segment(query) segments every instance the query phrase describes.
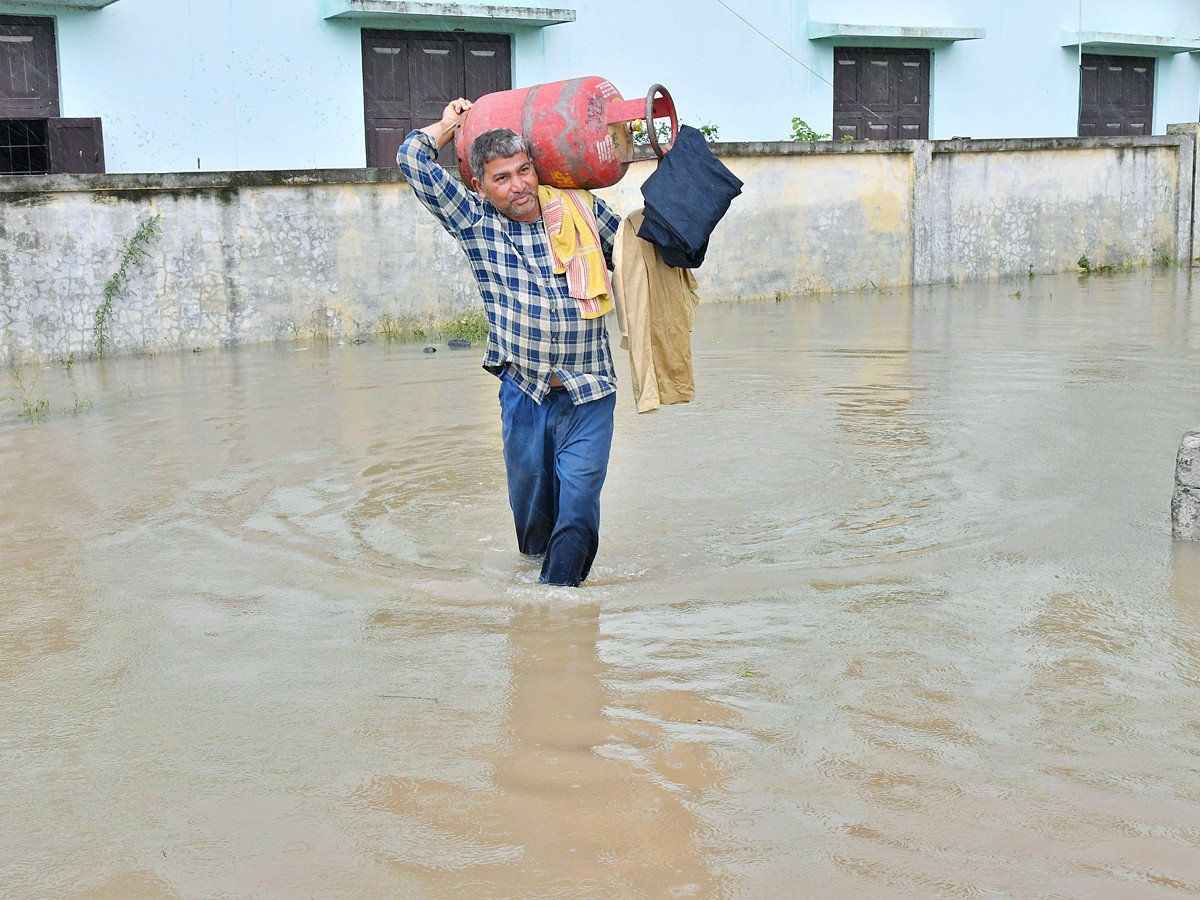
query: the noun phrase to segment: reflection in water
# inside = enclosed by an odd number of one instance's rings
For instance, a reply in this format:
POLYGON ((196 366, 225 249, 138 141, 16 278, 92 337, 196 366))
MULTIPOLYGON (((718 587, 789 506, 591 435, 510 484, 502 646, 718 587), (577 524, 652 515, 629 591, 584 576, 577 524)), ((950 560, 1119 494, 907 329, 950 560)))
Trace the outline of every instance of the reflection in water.
POLYGON ((478 355, 391 345, 271 347, 44 368, 38 382, 57 412, 37 425, 0 406, 0 546, 0 884, 6 897, 334 896, 338 897, 935 896, 1182 896, 1200 894, 1200 716, 1200 556, 1170 541, 1167 506, 1178 436, 1193 426, 1200 332, 1189 273, 1163 272, 704 308, 695 331, 698 400, 642 417, 620 403, 597 565, 586 589, 546 589, 515 552, 503 487, 495 382, 478 370, 478 355))
MULTIPOLYGON (((508 633, 511 646, 511 674, 495 760, 481 786, 473 787, 442 778, 377 777, 359 794, 370 806, 395 814, 405 827, 429 833, 424 853, 407 844, 386 855, 387 862, 403 873, 416 876, 438 896, 481 896, 501 884, 511 896, 712 896, 721 889, 696 843, 700 824, 687 805, 689 793, 706 785, 706 750, 664 740, 663 729, 648 717, 630 721, 605 714, 613 698, 604 685, 605 669, 597 654, 600 610, 597 604, 563 608, 531 604, 518 609, 508 633), (662 777, 650 777, 645 756, 666 755, 662 777), (669 777, 677 768, 691 784, 678 784, 669 777)), ((704 706, 682 693, 665 701, 664 716, 689 715, 704 706)))

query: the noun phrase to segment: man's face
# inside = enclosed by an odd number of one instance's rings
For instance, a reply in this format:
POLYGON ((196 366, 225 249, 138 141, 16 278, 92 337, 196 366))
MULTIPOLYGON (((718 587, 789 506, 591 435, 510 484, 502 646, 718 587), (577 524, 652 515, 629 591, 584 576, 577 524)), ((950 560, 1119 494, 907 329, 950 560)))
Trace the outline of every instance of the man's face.
POLYGON ((539 183, 533 164, 526 153, 520 153, 512 157, 492 159, 485 163, 483 182, 473 178, 475 189, 487 199, 503 214, 516 221, 535 222, 541 215, 537 191, 539 183))

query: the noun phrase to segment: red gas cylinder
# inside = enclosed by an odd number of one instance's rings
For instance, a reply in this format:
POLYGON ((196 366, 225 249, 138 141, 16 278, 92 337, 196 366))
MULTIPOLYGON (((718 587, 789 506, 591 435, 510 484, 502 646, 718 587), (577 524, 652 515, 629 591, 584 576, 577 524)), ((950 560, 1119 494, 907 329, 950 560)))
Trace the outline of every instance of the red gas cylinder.
POLYGON ((653 85, 645 99, 625 100, 608 80, 592 76, 483 95, 462 118, 455 140, 455 149, 464 183, 472 183, 467 151, 478 135, 494 128, 508 128, 523 135, 532 152, 540 182, 561 188, 600 188, 616 184, 636 157, 629 122, 644 120, 653 151, 661 157, 663 152, 654 130, 654 119, 670 118, 672 142, 679 130, 671 95, 660 85, 653 85))

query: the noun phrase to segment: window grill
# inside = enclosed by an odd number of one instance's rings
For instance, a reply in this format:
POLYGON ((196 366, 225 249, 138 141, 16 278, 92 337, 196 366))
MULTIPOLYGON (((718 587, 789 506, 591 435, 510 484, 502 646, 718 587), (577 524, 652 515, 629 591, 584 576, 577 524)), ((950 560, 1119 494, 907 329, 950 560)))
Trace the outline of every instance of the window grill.
POLYGON ((48 126, 46 120, 34 120, 0 119, 0 174, 47 174, 49 170, 48 126))

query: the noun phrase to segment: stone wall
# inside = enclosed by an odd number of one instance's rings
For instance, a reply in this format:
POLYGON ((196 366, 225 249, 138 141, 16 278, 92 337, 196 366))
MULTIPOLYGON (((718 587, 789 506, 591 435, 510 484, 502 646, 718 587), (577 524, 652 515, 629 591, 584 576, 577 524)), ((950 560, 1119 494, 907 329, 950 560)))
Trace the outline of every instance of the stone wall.
MULTIPOLYGON (((418 205, 396 169, 256 173, 0 177, 0 364, 93 353, 95 311, 131 237, 148 218, 158 215, 161 231, 113 301, 111 335, 114 352, 158 351, 316 335, 345 336, 380 330, 383 320, 435 324, 476 306, 478 298, 456 245, 418 205)), ((1072 270, 1082 255, 1094 266, 1140 266, 1158 262, 1190 263, 1196 220, 1193 202, 1197 125, 1172 126, 1170 135, 1142 138, 719 145, 718 153, 747 186, 717 230, 699 276, 701 296, 710 301, 789 297, 812 292, 867 289, 1072 270)), ((639 187, 654 163, 637 163, 620 184, 601 193, 622 212, 641 205, 639 187)))

